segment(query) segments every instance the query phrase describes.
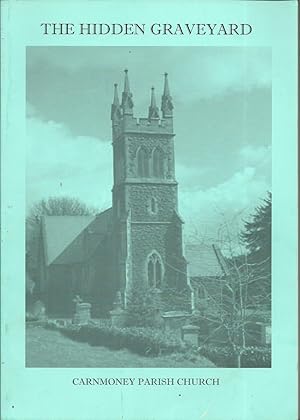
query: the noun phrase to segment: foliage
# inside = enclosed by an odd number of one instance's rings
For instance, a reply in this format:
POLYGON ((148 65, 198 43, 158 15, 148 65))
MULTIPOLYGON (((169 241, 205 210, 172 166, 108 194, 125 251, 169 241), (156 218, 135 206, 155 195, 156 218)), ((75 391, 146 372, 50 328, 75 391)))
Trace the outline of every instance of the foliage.
MULTIPOLYGON (((220 229, 222 248, 227 250, 227 258, 224 258, 219 251, 218 256, 219 260, 225 268, 223 274, 214 278, 205 278, 197 279, 204 297, 198 308, 202 319, 198 320, 203 330, 203 326, 207 329, 203 344, 222 341, 225 346, 236 356, 232 359, 239 368, 247 351, 248 343, 259 342, 258 331, 255 331, 254 320, 261 322, 270 314, 271 302, 271 193, 263 203, 263 205, 257 208, 250 222, 245 222, 245 229, 238 237, 241 249, 246 248, 248 252, 237 256, 236 236, 233 229, 229 225, 226 220, 220 229)), ((218 351, 222 351, 219 346, 218 351)))
POLYGON ((157 329, 151 328, 128 327, 122 328, 103 326, 96 326, 90 325, 78 327, 73 325, 59 329, 63 334, 74 340, 88 343, 95 346, 104 346, 116 350, 125 348, 140 355, 147 356, 157 356, 162 354, 181 353, 187 352, 192 347, 179 340, 174 334, 157 329))
POLYGON ((261 205, 256 208, 254 213, 249 221, 245 221, 244 230, 241 235, 242 240, 248 252, 249 261, 258 263, 271 258, 271 233, 272 211, 272 196, 269 191, 267 198, 264 199, 261 205))
POLYGON ((38 316, 35 316, 29 313, 26 313, 26 319, 25 317, 26 322, 37 321, 39 321, 40 320, 38 316))
POLYGON ((40 220, 41 216, 46 215, 50 216, 83 215, 88 215, 95 214, 96 210, 93 208, 89 207, 79 199, 74 197, 62 196, 54 196, 47 199, 43 199, 33 204, 29 215, 27 219, 29 223, 35 223, 40 220))
POLYGON ((255 299, 261 305, 266 305, 270 307, 271 299, 271 244, 272 240, 271 236, 272 214, 272 196, 269 191, 267 198, 264 199, 262 204, 256 208, 255 213, 252 215, 251 220, 245 222, 244 230, 241 234, 242 241, 248 252, 246 259, 248 267, 254 272, 254 276, 259 280, 253 284, 249 285, 248 294, 254 298, 254 305, 256 304, 255 299))
POLYGON ((218 346, 210 344, 201 346, 200 350, 200 354, 207 358, 213 362, 219 367, 236 367, 236 360, 241 352, 241 367, 252 367, 256 368, 267 367, 271 367, 271 348, 267 347, 251 346, 240 349, 236 352, 234 352, 232 346, 218 346))
POLYGON ((44 320, 46 319, 45 310, 45 306, 41 300, 36 300, 34 294, 32 295, 27 296, 26 309, 26 321, 31 321, 44 320))
POLYGON ((159 293, 158 289, 146 287, 148 286, 139 285, 139 287, 134 288, 131 292, 127 297, 127 301, 126 316, 125 322, 126 326, 147 327, 153 327, 157 325, 159 321, 159 314, 161 307, 161 302, 159 293))
POLYGON ((213 280, 219 284, 218 288, 211 289, 207 283, 203 283, 208 301, 207 306, 198 315, 193 317, 192 323, 198 325, 205 336, 203 343, 222 342, 226 347, 227 345, 236 356, 235 362, 239 368, 244 351, 250 342, 260 342, 260 337, 259 332, 254 329, 255 322, 259 321, 264 322, 270 314, 270 308, 267 307, 266 302, 270 302, 270 295, 264 291, 257 294, 251 293, 252 286, 257 293, 256 287, 257 283, 265 280, 264 276, 255 270, 257 268, 245 263, 245 269, 237 265, 232 266, 226 276, 221 277, 213 280))

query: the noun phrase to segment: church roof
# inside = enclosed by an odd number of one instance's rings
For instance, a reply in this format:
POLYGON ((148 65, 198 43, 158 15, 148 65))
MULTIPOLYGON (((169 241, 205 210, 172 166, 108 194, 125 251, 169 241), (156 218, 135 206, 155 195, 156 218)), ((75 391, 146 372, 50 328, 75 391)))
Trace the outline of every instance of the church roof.
POLYGON ((227 273, 227 270, 224 258, 220 250, 215 245, 199 244, 187 244, 185 247, 185 257, 188 263, 189 277, 211 277, 222 276, 227 273))
POLYGON ((109 229, 111 209, 109 209, 96 216, 43 216, 42 223, 42 232, 45 260, 46 265, 54 264, 69 264, 83 261, 86 256, 86 249, 90 255, 97 246, 109 229), (88 243, 84 243, 84 232, 88 233, 88 243))

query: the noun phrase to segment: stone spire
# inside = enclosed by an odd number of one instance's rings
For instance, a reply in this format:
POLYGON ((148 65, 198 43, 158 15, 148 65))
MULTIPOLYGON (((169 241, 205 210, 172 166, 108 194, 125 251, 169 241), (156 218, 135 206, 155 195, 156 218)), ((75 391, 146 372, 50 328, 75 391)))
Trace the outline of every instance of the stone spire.
POLYGON ((113 102, 111 108, 111 119, 114 120, 119 119, 121 116, 121 112, 119 100, 118 93, 118 86, 116 82, 114 85, 114 93, 113 102))
POLYGON ((163 118, 168 117, 172 117, 173 113, 173 107, 172 98, 170 94, 169 86, 168 81, 168 73, 165 73, 164 76, 165 77, 164 84, 164 91, 162 96, 161 109, 163 114, 163 118))
POLYGON ((129 81, 128 76, 128 71, 129 70, 125 69, 124 89, 124 90, 122 94, 122 102, 121 106, 123 110, 123 114, 133 114, 133 107, 132 94, 130 91, 129 81))
POLYGON ((151 90, 151 98, 148 114, 149 121, 151 119, 159 118, 159 110, 156 104, 155 94, 154 91, 154 87, 152 87, 151 90))

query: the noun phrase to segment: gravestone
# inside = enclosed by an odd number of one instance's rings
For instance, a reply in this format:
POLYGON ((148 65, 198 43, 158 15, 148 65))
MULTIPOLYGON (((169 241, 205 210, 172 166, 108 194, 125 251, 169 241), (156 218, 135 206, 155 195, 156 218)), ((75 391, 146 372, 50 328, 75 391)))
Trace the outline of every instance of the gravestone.
POLYGON ((165 330, 170 330, 179 329, 184 325, 186 325, 191 317, 191 314, 181 311, 170 311, 168 312, 163 312, 162 317, 164 322, 164 326, 165 330))
POLYGON ((191 314, 188 313, 183 311, 168 311, 170 312, 165 312, 162 314, 163 324, 165 331, 171 331, 175 332, 175 335, 176 333, 180 339, 181 337, 181 327, 188 324, 191 317, 191 314))
POLYGON ((198 347, 199 345, 199 336, 200 328, 196 326, 192 325, 183 325, 181 329, 181 336, 182 340, 198 347))
POLYGON ((78 325, 87 325, 91 318, 90 312, 91 314, 91 304, 87 303, 77 303, 75 308, 75 312, 72 323, 78 325))
POLYGON ((126 314, 124 310, 121 308, 117 308, 110 311, 111 321, 111 326, 123 328, 125 324, 125 318, 126 314))

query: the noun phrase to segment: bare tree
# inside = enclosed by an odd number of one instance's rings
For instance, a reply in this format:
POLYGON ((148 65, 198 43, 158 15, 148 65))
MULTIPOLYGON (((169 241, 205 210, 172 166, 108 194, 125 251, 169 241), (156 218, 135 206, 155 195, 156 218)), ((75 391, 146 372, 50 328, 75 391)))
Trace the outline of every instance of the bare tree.
POLYGON ((27 218, 27 223, 35 223, 40 220, 41 216, 46 215, 53 215, 57 216, 68 215, 89 215, 94 214, 98 211, 93 207, 89 207, 83 202, 76 197, 60 196, 54 197, 46 199, 42 199, 38 202, 34 203, 27 218))
POLYGON ((264 259, 255 260, 247 253, 243 236, 226 221, 219 228, 218 244, 223 253, 219 252, 219 261, 223 269, 223 275, 213 278, 201 278, 194 282, 194 287, 201 288, 202 297, 199 301, 199 312, 197 317, 201 325, 208 325, 208 332, 201 345, 212 342, 229 346, 236 357, 236 366, 240 368, 242 355, 246 352, 249 342, 261 345, 259 335, 255 330, 255 321, 270 318, 271 296, 271 274, 270 255, 264 255, 264 259))
POLYGON ((58 197, 50 197, 47 199, 43 199, 33 204, 33 205, 26 219, 26 270, 30 275, 26 277, 32 279, 26 286, 26 289, 32 293, 32 280, 34 281, 36 276, 38 250, 39 242, 40 222, 43 215, 53 216, 82 215, 92 215, 97 213, 96 209, 92 207, 89 207, 83 202, 76 197, 60 196, 58 197))

